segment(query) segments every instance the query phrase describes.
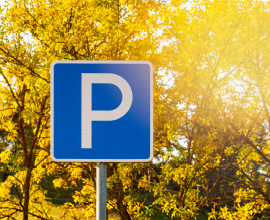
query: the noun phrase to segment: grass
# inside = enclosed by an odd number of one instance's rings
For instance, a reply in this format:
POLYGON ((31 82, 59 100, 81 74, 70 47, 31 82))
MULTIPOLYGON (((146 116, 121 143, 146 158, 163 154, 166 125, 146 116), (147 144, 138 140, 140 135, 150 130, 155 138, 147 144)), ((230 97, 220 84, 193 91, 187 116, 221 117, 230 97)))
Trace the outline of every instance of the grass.
MULTIPOLYGON (((58 209, 57 208, 58 205, 55 205, 53 208, 51 213, 53 218, 55 219, 56 218, 60 216, 60 213, 58 209)), ((109 216, 115 220, 119 220, 119 219, 116 215, 112 214, 109 216)), ((19 220, 23 220, 23 215, 21 214, 15 219, 19 220)), ((88 218, 88 220, 96 220, 96 217, 90 217, 92 218, 88 218)), ((35 220, 35 218, 33 217, 29 217, 29 220, 35 220)), ((84 219, 80 219, 82 220, 86 220, 86 218, 84 219)))

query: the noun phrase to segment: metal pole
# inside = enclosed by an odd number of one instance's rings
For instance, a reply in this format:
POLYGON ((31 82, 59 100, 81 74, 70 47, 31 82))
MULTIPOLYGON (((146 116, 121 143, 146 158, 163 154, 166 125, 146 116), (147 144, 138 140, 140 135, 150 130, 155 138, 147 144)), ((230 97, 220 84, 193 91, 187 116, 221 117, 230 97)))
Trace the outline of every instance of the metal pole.
POLYGON ((97 163, 96 172, 96 220, 106 220, 107 213, 107 163, 97 163))

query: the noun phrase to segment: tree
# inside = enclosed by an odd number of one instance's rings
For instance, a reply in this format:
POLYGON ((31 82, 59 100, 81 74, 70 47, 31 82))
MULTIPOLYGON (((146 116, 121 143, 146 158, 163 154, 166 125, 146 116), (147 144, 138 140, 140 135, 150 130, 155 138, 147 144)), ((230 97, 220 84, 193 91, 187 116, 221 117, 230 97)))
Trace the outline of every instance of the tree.
MULTIPOLYGON (((239 215, 247 220, 269 206, 268 195, 269 190, 267 172, 260 171, 268 166, 268 120, 269 116, 268 97, 268 46, 267 42, 268 28, 264 24, 268 24, 268 4, 261 1, 231 1, 227 2, 213 1, 196 1, 184 7, 173 1, 164 21, 164 28, 163 35, 169 45, 163 47, 163 53, 166 54, 164 65, 167 71, 167 76, 172 83, 168 85, 163 97, 168 104, 166 115, 170 122, 159 130, 165 137, 170 143, 162 147, 175 149, 172 162, 163 166, 164 189, 168 180, 172 179, 180 187, 176 195, 159 189, 160 182, 153 190, 159 193, 158 203, 162 206, 162 210, 168 213, 172 218, 177 217, 184 219, 190 219, 195 217, 197 211, 204 205, 215 204, 221 205, 221 212, 213 212, 218 216, 225 219, 232 218, 239 219, 239 215), (213 195, 225 182, 234 186, 235 190, 234 195, 230 197, 231 202, 227 201, 226 195, 213 195), (225 204, 229 207, 236 200, 237 204, 237 212, 222 208, 225 204), (209 186, 210 174, 215 176, 215 181, 209 186), (206 192, 199 194, 195 186, 199 187, 206 192)), ((223 193, 227 193, 228 187, 223 193)))
MULTIPOLYGON (((55 60, 150 60, 158 70, 158 59, 157 50, 159 42, 154 31, 157 25, 157 12, 164 4, 157 1, 99 1, 36 1, 19 1, 15 0, 8 2, 2 11, 1 24, 0 58, 1 66, 1 101, 2 105, 0 111, 1 129, 8 133, 8 139, 14 142, 13 148, 17 150, 15 154, 8 150, 1 154, 2 162, 7 164, 12 169, 16 170, 16 174, 9 177, 1 186, 1 199, 0 204, 2 217, 14 218, 19 212, 23 212, 24 220, 30 215, 43 219, 51 218, 49 212, 52 204, 46 200, 45 192, 38 184, 44 176, 52 174, 58 178, 54 181, 55 188, 75 187, 81 187, 82 191, 74 193, 74 201, 82 206, 86 207, 83 215, 87 217, 95 215, 95 167, 91 164, 59 164, 52 162, 49 156, 50 138, 49 120, 50 110, 50 81, 49 66, 55 60), (16 188, 17 198, 9 194, 12 186, 16 188), (86 172, 90 179, 82 180, 81 174, 86 172), (63 179, 64 173, 67 179, 63 179), (17 119, 13 120, 16 114, 17 119)), ((133 172, 134 168, 127 172, 129 164, 112 164, 113 172, 107 181, 113 193, 110 197, 108 208, 117 208, 119 215, 122 219, 129 219, 135 208, 137 213, 134 217, 143 215, 144 204, 137 205, 138 196, 131 192, 126 196, 123 191, 132 187, 128 173, 133 172)), ((78 209, 72 204, 67 204, 62 207, 64 215, 78 209)), ((137 170, 146 165, 144 164, 133 165, 137 170)))

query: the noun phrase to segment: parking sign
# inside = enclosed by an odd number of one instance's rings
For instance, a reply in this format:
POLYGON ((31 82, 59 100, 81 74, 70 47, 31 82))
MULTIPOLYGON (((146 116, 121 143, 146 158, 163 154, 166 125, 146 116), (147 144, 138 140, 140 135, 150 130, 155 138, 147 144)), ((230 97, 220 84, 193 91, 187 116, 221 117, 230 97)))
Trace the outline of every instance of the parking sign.
POLYGON ((51 66, 51 156, 54 161, 61 162, 146 162, 152 160, 153 156, 153 80, 152 63, 145 61, 54 61, 51 66))

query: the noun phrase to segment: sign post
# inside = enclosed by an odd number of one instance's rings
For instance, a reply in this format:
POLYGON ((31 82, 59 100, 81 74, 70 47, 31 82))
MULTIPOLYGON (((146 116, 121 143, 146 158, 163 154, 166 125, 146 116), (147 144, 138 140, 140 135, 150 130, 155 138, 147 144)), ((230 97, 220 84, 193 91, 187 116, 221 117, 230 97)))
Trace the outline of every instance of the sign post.
POLYGON ((147 61, 56 61, 51 64, 51 158, 57 162, 93 162, 97 163, 96 175, 97 209, 97 220, 106 220, 107 189, 106 187, 107 165, 108 162, 147 162, 152 160, 153 156, 153 68, 151 63, 147 61))
POLYGON ((96 172, 96 219, 99 220, 106 220, 107 212, 107 163, 97 163, 96 172))

